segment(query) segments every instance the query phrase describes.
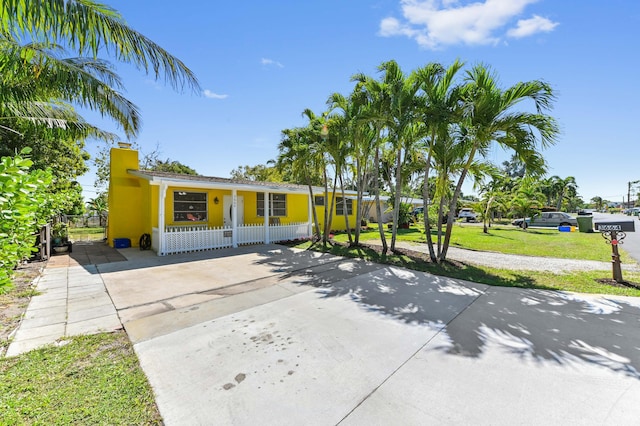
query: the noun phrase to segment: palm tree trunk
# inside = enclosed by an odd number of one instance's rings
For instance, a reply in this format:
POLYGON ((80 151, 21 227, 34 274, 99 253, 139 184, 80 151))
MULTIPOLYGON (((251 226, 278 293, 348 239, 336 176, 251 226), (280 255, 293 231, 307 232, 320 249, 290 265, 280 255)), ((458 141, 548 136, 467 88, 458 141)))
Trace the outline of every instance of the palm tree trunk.
POLYGON ((451 234, 455 209, 462 185, 470 168, 474 158, 477 146, 474 144, 470 152, 467 162, 463 168, 450 203, 450 207, 448 216, 446 232, 445 233, 445 239, 442 251, 439 255, 439 259, 441 262, 445 260, 450 241, 451 234))
POLYGON ((323 245, 326 248, 329 233, 329 229, 328 214, 329 212, 327 208, 328 202, 328 179, 326 171, 326 166, 323 171, 324 193, 325 198, 324 213, 324 228, 322 237, 323 245))
POLYGON ((429 150, 425 167, 425 174, 423 190, 423 197, 424 201, 423 206, 425 233, 427 243, 430 257, 431 261, 435 263, 437 259, 434 249, 430 229, 429 206, 430 192, 429 193, 428 181, 430 170, 431 154, 431 150, 429 150))
POLYGON ((492 203, 495 198, 495 196, 491 196, 487 202, 487 207, 486 207, 483 219, 483 233, 488 233, 488 225, 489 217, 490 207, 492 203))
POLYGON ((402 172, 401 168, 402 162, 402 153, 400 149, 397 154, 396 163, 395 190, 393 216, 392 234, 391 243, 391 251, 395 251, 395 245, 397 234, 399 213, 401 201, 402 181, 402 172))
POLYGON ((344 188, 342 172, 339 175, 341 189, 343 208, 343 212, 345 219, 345 223, 350 247, 353 243, 350 226, 349 221, 349 216, 347 206, 347 202, 344 188))
POLYGON ((312 212, 315 230, 316 240, 319 241, 321 237, 321 233, 319 223, 316 207, 315 209, 315 200, 311 183, 311 180, 308 174, 307 176, 307 183, 309 190, 310 195, 312 204, 312 212))
MULTIPOLYGON (((384 232, 384 225, 382 222, 382 211, 380 203, 379 192, 380 194, 379 185, 379 168, 375 166, 375 197, 376 211, 378 219, 378 226, 382 245, 383 249, 381 253, 386 254, 388 249, 386 239, 384 232)), ((374 164, 379 164, 379 148, 376 148, 375 159, 374 164)))
POLYGON ((356 199, 356 223, 354 240, 353 244, 357 246, 359 242, 362 220, 362 210, 361 205, 362 201, 363 187, 364 186, 363 181, 362 173, 359 160, 356 160, 356 188, 357 192, 356 199))

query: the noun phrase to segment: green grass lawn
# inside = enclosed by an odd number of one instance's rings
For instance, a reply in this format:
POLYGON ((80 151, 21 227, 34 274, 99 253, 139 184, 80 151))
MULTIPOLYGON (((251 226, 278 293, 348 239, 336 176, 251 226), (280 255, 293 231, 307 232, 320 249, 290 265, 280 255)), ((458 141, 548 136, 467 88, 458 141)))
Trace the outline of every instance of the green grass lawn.
POLYGON ((103 239, 105 235, 104 228, 102 227, 96 227, 92 228, 72 228, 68 229, 69 237, 72 241, 99 241, 103 239))
MULTIPOLYGON (((555 229, 531 228, 527 231, 511 226, 491 226, 488 234, 484 234, 481 226, 462 223, 456 223, 453 227, 450 246, 474 250, 534 256, 589 260, 609 262, 611 258, 611 247, 602 237, 599 233, 560 232, 555 229)), ((426 243, 426 237, 421 226, 413 226, 409 229, 400 229, 398 233, 398 240, 419 243, 426 243)), ((361 233, 361 241, 374 240, 380 241, 377 229, 361 233)), ((621 262, 626 263, 636 263, 625 252, 621 249, 621 262)), ((347 234, 336 234, 335 241, 348 242, 347 234)), ((387 232, 387 241, 390 241, 391 233, 387 232)), ((435 243, 436 233, 433 229, 432 233, 435 243)))
POLYGON ((32 351, 16 357, 0 359, 0 424, 128 424, 163 424, 155 403, 154 396, 125 332, 76 337, 64 346, 56 347, 52 346, 32 351))

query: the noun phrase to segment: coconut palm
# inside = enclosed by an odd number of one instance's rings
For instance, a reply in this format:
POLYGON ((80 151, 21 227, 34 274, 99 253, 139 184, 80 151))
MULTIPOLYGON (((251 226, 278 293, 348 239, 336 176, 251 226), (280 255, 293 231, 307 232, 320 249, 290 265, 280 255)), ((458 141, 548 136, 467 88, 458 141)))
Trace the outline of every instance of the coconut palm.
POLYGON ((184 64, 145 36, 128 27, 119 13, 107 6, 92 1, 78 0, 3 0, 0 6, 0 66, 3 70, 0 89, 0 117, 24 118, 38 124, 65 129, 74 128, 100 136, 107 136, 85 122, 71 107, 72 103, 95 110, 114 119, 129 137, 137 133, 140 121, 137 108, 117 91, 122 88, 119 79, 107 62, 97 57, 104 53, 119 62, 130 63, 158 79, 164 77, 165 81, 177 89, 189 88, 199 90, 196 78, 184 64), (80 57, 62 58, 68 49, 74 52, 80 57))

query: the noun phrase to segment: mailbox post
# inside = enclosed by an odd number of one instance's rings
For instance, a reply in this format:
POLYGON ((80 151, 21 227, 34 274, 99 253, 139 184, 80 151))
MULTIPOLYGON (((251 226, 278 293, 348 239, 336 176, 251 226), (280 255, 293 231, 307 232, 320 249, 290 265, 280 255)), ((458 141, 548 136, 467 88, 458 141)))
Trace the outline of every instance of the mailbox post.
POLYGON ((634 221, 608 221, 595 223, 596 230, 600 231, 602 236, 612 247, 612 268, 613 278, 616 282, 620 283, 624 282, 622 275, 618 246, 622 244, 627 232, 635 232, 634 221))

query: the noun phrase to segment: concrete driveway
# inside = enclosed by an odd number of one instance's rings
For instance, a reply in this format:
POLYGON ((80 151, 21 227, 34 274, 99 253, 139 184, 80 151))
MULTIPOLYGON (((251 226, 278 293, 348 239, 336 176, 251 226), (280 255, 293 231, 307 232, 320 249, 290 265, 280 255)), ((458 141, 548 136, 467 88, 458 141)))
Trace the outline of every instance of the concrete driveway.
POLYGON ((97 266, 157 396, 160 411, 167 425, 343 424, 347 425, 430 424, 586 424, 637 425, 640 411, 640 299, 571 294, 549 291, 493 287, 359 261, 270 245, 177 256, 161 257, 131 249, 121 251, 130 261, 97 266))

